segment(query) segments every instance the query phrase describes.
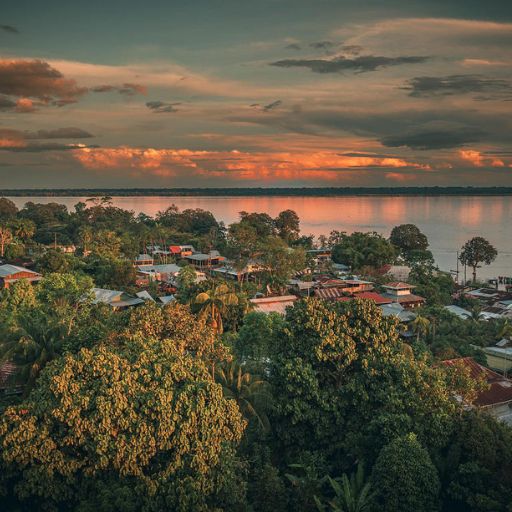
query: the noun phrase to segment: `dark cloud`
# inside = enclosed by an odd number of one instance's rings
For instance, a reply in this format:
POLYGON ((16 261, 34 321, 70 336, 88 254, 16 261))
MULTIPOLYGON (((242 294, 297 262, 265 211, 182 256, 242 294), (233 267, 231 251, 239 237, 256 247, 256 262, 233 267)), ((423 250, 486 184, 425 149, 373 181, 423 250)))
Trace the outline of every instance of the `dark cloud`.
POLYGON ((182 104, 178 102, 172 103, 160 101, 152 101, 146 102, 146 106, 155 113, 174 113, 179 111, 174 107, 182 104))
POLYGON ((91 148, 98 148, 99 146, 95 145, 73 144, 49 143, 32 143, 28 144, 20 145, 15 144, 11 145, 0 145, 0 151, 19 152, 26 152, 30 153, 52 151, 62 151, 78 149, 91 148))
POLYGON ((39 130, 35 132, 24 132, 25 139, 67 139, 90 138, 95 136, 82 129, 74 127, 66 127, 64 128, 60 128, 49 130, 39 130))
POLYGON ((345 153, 340 153, 339 156, 351 157, 366 158, 401 158, 397 155, 383 154, 372 153, 358 152, 343 152, 345 153))
POLYGON ((146 94, 147 90, 145 86, 139 84, 131 83, 125 83, 121 85, 101 85, 93 87, 89 90, 96 93, 117 92, 120 94, 131 96, 138 94, 146 94))
POLYGON ((266 105, 262 105, 258 103, 251 104, 250 107, 263 112, 269 112, 273 110, 278 108, 283 103, 282 100, 277 100, 266 105))
POLYGON ((350 58, 339 56, 332 59, 286 59, 270 63, 270 65, 284 68, 301 67, 307 68, 316 73, 341 73, 345 71, 352 71, 358 73, 374 71, 380 68, 399 65, 420 63, 429 59, 429 57, 423 56, 403 56, 395 57, 373 56, 369 55, 350 58))
POLYGON ((78 86, 75 80, 66 78, 57 70, 42 60, 0 60, 0 93, 16 97, 35 98, 47 103, 54 101, 69 100, 75 100, 79 97, 87 92, 87 88, 78 86))
POLYGON ((12 152, 30 152, 28 153, 51 151, 57 151, 86 148, 94 148, 99 146, 94 145, 74 144, 66 144, 58 142, 30 142, 35 139, 54 139, 77 138, 83 138, 92 137, 91 134, 78 128, 70 127, 50 130, 39 130, 35 132, 22 131, 13 129, 0 129, 0 150, 12 152))
POLYGON ((407 81, 403 89, 409 91, 409 96, 414 97, 434 97, 469 94, 476 94, 475 98, 480 100, 503 99, 512 99, 512 84, 506 80, 487 77, 480 75, 454 75, 442 77, 422 76, 413 78, 407 81))
POLYGON ((337 44, 331 41, 326 40, 324 41, 313 42, 308 45, 313 49, 324 50, 330 50, 336 46, 337 46, 337 44))
POLYGON ((1 24, 0 26, 0 30, 13 34, 19 34, 19 30, 15 27, 10 25, 1 24))
POLYGON ((281 100, 277 100, 269 104, 263 106, 262 109, 264 112, 268 112, 277 108, 282 104, 282 102, 281 100))
POLYGON ((16 103, 7 97, 5 96, 0 96, 0 111, 5 111, 12 110, 16 107, 16 103))
POLYGON ((430 150, 454 148, 463 146, 469 143, 476 142, 482 139, 485 134, 480 130, 468 128, 460 128, 462 129, 442 130, 429 130, 382 137, 381 142, 384 146, 391 147, 406 147, 417 150, 430 150))
POLYGON ((285 49, 291 50, 295 50, 297 51, 301 50, 301 46, 299 44, 295 43, 291 43, 286 46, 285 49))

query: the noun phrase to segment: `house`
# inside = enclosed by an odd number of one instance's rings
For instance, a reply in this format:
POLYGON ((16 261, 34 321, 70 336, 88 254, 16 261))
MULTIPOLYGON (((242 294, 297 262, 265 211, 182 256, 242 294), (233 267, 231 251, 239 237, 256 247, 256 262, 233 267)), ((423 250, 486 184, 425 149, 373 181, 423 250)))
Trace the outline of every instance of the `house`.
POLYGON ((447 305, 449 306, 444 306, 444 309, 461 319, 464 320, 468 319, 472 317, 472 313, 469 311, 463 308, 456 305, 447 305))
POLYGON ((169 248, 170 253, 175 256, 179 258, 184 258, 193 254, 196 252, 193 246, 191 245, 171 245, 169 248))
POLYGON ((493 369, 501 372, 506 375, 510 373, 512 369, 512 340, 504 339, 496 343, 494 346, 486 347, 482 349, 486 356, 486 361, 488 366, 493 369))
POLYGON ((178 276, 181 269, 182 268, 175 264, 151 264, 147 265, 139 265, 137 268, 137 276, 144 280, 153 281, 165 282, 169 282, 178 276))
POLYGON ((299 299, 293 295, 287 295, 285 296, 269 297, 250 299, 250 301, 254 307, 254 311, 268 314, 271 313, 277 313, 283 315, 285 315, 287 307, 292 306, 294 302, 299 299))
POLYGON ((198 253, 189 255, 184 258, 196 268, 201 270, 206 269, 210 269, 214 267, 218 267, 225 258, 221 256, 217 251, 213 251, 208 254, 198 253))
POLYGON ((320 248, 318 249, 311 249, 306 251, 306 254, 311 257, 316 264, 320 264, 332 261, 331 260, 331 256, 332 252, 331 249, 325 248, 320 248))
POLYGON ((341 263, 337 263, 331 262, 331 267, 332 271, 336 274, 346 274, 350 272, 350 266, 341 263))
POLYGON ((324 300, 337 300, 348 295, 352 296, 353 294, 363 292, 368 292, 373 290, 373 284, 372 282, 355 279, 342 279, 322 278, 317 282, 319 283, 318 287, 314 291, 314 296, 324 300))
POLYGON ((295 294, 308 297, 312 295, 314 290, 318 285, 318 283, 311 281, 303 281, 299 279, 291 279, 288 284, 289 284, 289 289, 295 294))
MULTIPOLYGON (((238 270, 234 268, 233 264, 226 261, 224 265, 216 268, 211 268, 211 274, 218 277, 222 277, 226 279, 238 281, 247 281, 252 278, 254 279, 254 275, 264 270, 264 267, 259 263, 257 261, 251 260, 242 269, 238 270)), ((222 258, 217 251, 211 251, 211 255, 217 255, 222 258)))
POLYGON ((125 309, 143 304, 145 300, 138 297, 132 297, 124 292, 120 291, 97 288, 93 288, 93 304, 103 303, 108 305, 117 310, 125 309))
POLYGON ((473 404, 475 406, 484 410, 499 420, 512 425, 512 381, 509 379, 479 364, 472 357, 466 357, 442 361, 442 364, 447 367, 455 367, 458 365, 463 365, 469 369, 471 378, 478 381, 483 380, 487 383, 488 389, 479 392, 473 404))
POLYGON ((417 315, 411 311, 406 309, 399 303, 394 302, 387 304, 382 304, 379 306, 382 311, 383 317, 395 316, 402 323, 408 323, 414 320, 417 315))
POLYGON ((392 299, 392 302, 396 302, 402 305, 406 309, 411 309, 422 306, 425 302, 425 298, 411 293, 414 286, 403 282, 398 281, 389 283, 383 286, 384 290, 383 296, 392 299))
POLYGON ((26 268, 8 264, 3 264, 5 265, 0 265, 0 288, 6 289, 16 282, 20 280, 25 279, 32 284, 37 282, 42 279, 42 275, 36 272, 30 270, 26 268))
POLYGON ((509 298, 510 293, 491 288, 478 288, 480 289, 475 289, 464 292, 464 295, 477 300, 481 303, 490 305, 496 301, 503 300, 509 298))
POLYGON ((148 265, 153 265, 154 261, 154 259, 151 255, 147 254, 139 254, 135 259, 134 264, 135 266, 148 265))

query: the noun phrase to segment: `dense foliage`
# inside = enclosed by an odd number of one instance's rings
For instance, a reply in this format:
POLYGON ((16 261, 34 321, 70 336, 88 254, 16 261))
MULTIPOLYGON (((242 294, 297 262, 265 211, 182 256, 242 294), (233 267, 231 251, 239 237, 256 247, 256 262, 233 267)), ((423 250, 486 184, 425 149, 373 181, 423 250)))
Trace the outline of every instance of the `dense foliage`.
MULTIPOLYGON (((0 249, 6 262, 32 267, 44 276, 35 287, 23 279, 0 292, 0 365, 15 365, 16 371, 0 396, 0 508, 8 512, 49 511, 216 511, 280 512, 291 511, 375 512, 380 511, 509 512, 512 499, 512 430, 481 410, 468 410, 484 383, 473 381, 467 371, 446 370, 439 360, 469 355, 484 363, 482 348, 512 334, 511 325, 502 320, 480 321, 478 302, 460 296, 457 303, 472 315, 464 321, 445 309, 459 291, 452 277, 436 268, 425 236, 416 226, 405 224, 393 229, 389 240, 376 233, 333 233, 317 238, 301 235, 299 217, 288 209, 273 218, 266 213, 240 212, 239 221, 225 227, 209 211, 169 207, 154 218, 115 207, 110 197, 94 197, 69 211, 59 203, 39 204, 31 202, 19 210, 10 200, 0 198, 0 249), (331 302, 302 296, 283 314, 254 312, 250 298, 290 293, 290 278, 305 280, 334 275, 328 264, 314 259, 328 247, 334 261, 375 282, 376 289, 395 278, 386 274, 391 264, 408 265, 414 292, 427 300, 408 323, 386 316, 373 301, 331 302), (243 277, 231 280, 199 275, 191 264, 164 250, 171 244, 188 244, 203 252, 218 250, 243 277), (138 283, 134 263, 137 254, 155 250, 155 263, 177 263, 181 269, 172 283, 138 283), (132 294, 142 288, 153 296, 140 306, 118 312, 106 304, 96 303, 93 287, 106 287, 132 294), (172 292, 176 300, 164 306, 157 301, 172 292)), ((492 250, 486 251, 471 256, 478 266, 492 257, 492 250)), ((470 263, 469 241, 464 255, 470 263)))

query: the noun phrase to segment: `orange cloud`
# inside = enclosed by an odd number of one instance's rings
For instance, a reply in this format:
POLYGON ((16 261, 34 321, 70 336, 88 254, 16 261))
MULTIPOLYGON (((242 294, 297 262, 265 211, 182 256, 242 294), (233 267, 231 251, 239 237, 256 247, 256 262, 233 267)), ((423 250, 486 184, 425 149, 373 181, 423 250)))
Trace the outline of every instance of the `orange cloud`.
MULTIPOLYGON (((174 176, 191 173, 198 175, 221 176, 232 175, 241 180, 264 179, 268 181, 286 179, 309 179, 338 180, 343 177, 343 171, 367 171, 375 168, 390 169, 411 168, 425 170, 427 166, 399 158, 363 156, 345 156, 330 152, 303 152, 291 153, 275 152, 269 153, 257 152, 253 153, 237 151, 196 151, 185 149, 164 149, 120 147, 116 148, 86 148, 73 151, 73 156, 86 168, 98 170, 111 169, 126 170, 134 174, 148 174, 160 176, 174 176)), ((400 173, 389 173, 391 179, 399 180, 400 173)))
POLYGON ((459 155, 463 160, 471 164, 476 167, 482 167, 486 166, 491 167, 512 167, 512 162, 507 163, 502 159, 492 156, 487 155, 479 151, 475 150, 460 150, 459 155))

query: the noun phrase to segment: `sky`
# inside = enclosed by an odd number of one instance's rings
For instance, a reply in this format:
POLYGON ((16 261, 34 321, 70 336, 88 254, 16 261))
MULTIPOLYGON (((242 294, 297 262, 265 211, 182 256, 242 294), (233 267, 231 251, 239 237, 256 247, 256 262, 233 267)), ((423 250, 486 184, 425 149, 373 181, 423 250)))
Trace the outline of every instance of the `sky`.
POLYGON ((31 1, 5 2, 0 11, 0 188, 161 187, 480 186, 512 186, 512 2, 505 0, 190 0, 31 1))

